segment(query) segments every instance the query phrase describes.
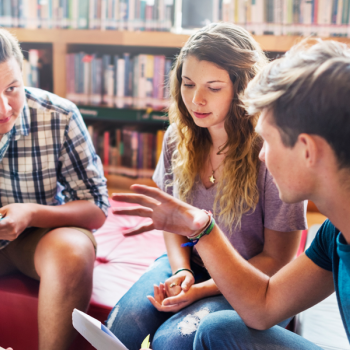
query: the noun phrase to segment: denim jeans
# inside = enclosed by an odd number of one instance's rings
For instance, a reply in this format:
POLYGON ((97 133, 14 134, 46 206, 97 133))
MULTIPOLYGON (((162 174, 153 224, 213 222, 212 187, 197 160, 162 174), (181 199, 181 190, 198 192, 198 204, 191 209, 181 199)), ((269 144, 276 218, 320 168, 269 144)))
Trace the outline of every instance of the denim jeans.
MULTIPOLYGON (((152 342, 150 347, 154 350, 192 350, 197 329, 205 318, 224 310, 234 312, 232 307, 222 295, 213 296, 199 300, 176 313, 170 313, 160 312, 147 300, 147 295, 153 295, 153 285, 164 281, 172 275, 170 264, 166 254, 156 260, 142 276, 120 300, 110 313, 107 322, 107 326, 124 344, 130 350, 139 350, 143 339, 149 334, 152 342)), ((192 262, 190 267, 195 273, 197 283, 210 279, 210 277, 206 269, 192 262)), ((285 321, 283 327, 289 322, 285 321)))
POLYGON ((289 331, 281 327, 276 326, 264 331, 255 330, 247 327, 239 316, 235 311, 221 311, 209 315, 201 322, 195 336, 193 350, 275 350, 322 350, 321 348, 296 334, 289 331))

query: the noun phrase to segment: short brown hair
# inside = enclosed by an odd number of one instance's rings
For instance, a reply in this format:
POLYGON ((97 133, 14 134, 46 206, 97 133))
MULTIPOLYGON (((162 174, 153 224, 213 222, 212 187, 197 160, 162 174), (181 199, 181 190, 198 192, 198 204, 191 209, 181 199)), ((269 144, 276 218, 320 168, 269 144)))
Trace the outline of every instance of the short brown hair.
POLYGON ((0 28, 0 63, 6 62, 7 61, 13 57, 14 58, 15 58, 19 65, 22 70, 23 55, 19 44, 17 38, 16 38, 8 31, 4 29, 0 28))
POLYGON ((333 41, 324 41, 320 39, 306 39, 294 47, 281 58, 272 62, 267 66, 251 81, 242 98, 249 114, 254 115, 264 110, 270 110, 273 121, 279 130, 285 146, 294 147, 300 133, 314 134, 322 137, 327 141, 334 151, 340 168, 350 167, 350 145, 349 141, 350 125, 350 48, 344 44, 333 41))

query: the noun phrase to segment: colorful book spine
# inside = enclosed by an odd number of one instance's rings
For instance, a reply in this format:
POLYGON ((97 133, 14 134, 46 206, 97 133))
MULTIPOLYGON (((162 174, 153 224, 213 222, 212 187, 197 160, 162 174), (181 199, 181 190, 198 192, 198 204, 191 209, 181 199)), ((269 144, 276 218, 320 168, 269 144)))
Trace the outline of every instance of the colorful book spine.
POLYGON ((169 96, 168 79, 173 61, 162 55, 137 55, 133 57, 127 53, 123 54, 122 58, 117 55, 113 56, 109 55, 87 54, 81 51, 80 53, 68 53, 66 62, 67 74, 66 80, 67 88, 67 97, 74 102, 88 104, 97 105, 101 104, 111 107, 123 108, 128 107, 143 109, 149 107, 160 110, 169 105, 169 96))
POLYGON ((105 173, 118 174, 133 177, 146 177, 151 178, 160 156, 165 132, 164 130, 159 130, 155 133, 139 131, 133 127, 127 127, 122 129, 118 127, 114 130, 109 127, 104 127, 100 124, 88 125, 88 131, 93 142, 94 146, 102 161, 104 166, 105 173))
MULTIPOLYGON (((159 31, 181 31, 181 1, 169 0, 1 0, 0 5, 0 22, 3 27, 17 27, 33 29, 39 28, 86 29, 100 30, 159 31)), ((350 36, 349 9, 349 0, 212 0, 210 17, 212 22, 223 21, 233 22, 244 27, 254 34, 259 35, 265 34, 276 35, 315 35, 323 37, 332 36, 350 36)))
POLYGON ((103 163, 106 167, 107 166, 110 164, 109 152, 110 154, 110 133, 109 131, 105 131, 104 134, 104 152, 103 163))

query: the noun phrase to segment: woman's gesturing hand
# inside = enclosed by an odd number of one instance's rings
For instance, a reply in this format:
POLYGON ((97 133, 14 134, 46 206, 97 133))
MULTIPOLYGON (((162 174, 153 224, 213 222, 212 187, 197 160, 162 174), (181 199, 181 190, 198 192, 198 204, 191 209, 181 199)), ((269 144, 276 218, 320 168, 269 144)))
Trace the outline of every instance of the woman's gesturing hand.
POLYGON ((165 281, 164 286, 165 284, 166 296, 169 297, 174 296, 179 294, 182 290, 184 291, 188 291, 191 287, 194 284, 195 280, 193 276, 190 272, 186 271, 181 271, 175 275, 172 276, 165 281))
POLYGON ((120 214, 147 217, 151 218, 153 222, 144 224, 124 233, 124 235, 134 235, 155 229, 162 230, 178 234, 184 236, 191 236, 205 227, 208 222, 208 215, 203 211, 177 199, 169 195, 157 188, 140 185, 134 185, 130 187, 138 194, 113 194, 112 197, 114 200, 132 203, 136 203, 141 205, 140 207, 122 208, 112 208, 114 214, 120 214))

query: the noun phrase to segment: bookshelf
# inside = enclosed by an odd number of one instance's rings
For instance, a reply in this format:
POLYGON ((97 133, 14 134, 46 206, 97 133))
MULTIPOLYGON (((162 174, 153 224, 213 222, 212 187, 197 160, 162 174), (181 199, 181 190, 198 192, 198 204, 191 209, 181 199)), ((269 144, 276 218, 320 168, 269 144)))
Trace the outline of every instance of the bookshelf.
MULTIPOLYGON (((188 39, 189 35, 166 32, 141 32, 88 30, 42 29, 8 28, 8 30, 16 36, 21 43, 45 43, 52 44, 53 56, 53 93, 66 98, 66 77, 64 73, 66 67, 65 58, 68 51, 68 46, 74 44, 97 45, 133 46, 163 48, 181 48, 188 39)), ((288 50, 295 44, 304 38, 303 37, 293 36, 285 36, 259 35, 254 37, 260 45, 264 51, 279 52, 284 52, 288 50)), ((326 38, 350 44, 350 38, 336 37, 326 38)))
POLYGON ((124 108, 120 109, 104 107, 100 107, 81 105, 77 105, 82 115, 85 120, 98 121, 106 121, 106 120, 122 122, 127 123, 132 123, 136 122, 142 124, 150 124, 154 123, 162 125, 169 120, 168 119, 164 112, 158 111, 153 111, 151 108, 147 110, 131 109, 124 108))
MULTIPOLYGON (((102 51, 108 48, 118 47, 122 50, 134 51, 143 50, 157 54, 163 52, 172 57, 180 49, 190 36, 186 34, 177 34, 169 32, 145 31, 125 31, 105 30, 47 29, 6 28, 16 36, 23 45, 50 45, 52 52, 52 68, 53 92, 62 97, 67 97, 67 85, 66 76, 67 64, 66 57, 68 53, 89 48, 102 51)), ((78 105, 81 113, 87 123, 95 123, 103 122, 124 125, 138 124, 150 130, 163 129, 167 123, 167 117, 163 111, 155 111, 150 108, 144 109, 125 108, 121 109, 107 107, 84 105, 78 105)), ((284 52, 288 50, 295 44, 305 37, 299 36, 254 35, 254 37, 265 52, 284 52)), ((151 179, 144 179, 126 178, 111 171, 108 175, 110 192, 116 192, 120 189, 127 190, 133 182, 155 186, 151 179)), ((350 38, 340 37, 325 38, 340 41, 350 45, 350 38)))
POLYGON ((152 179, 144 178, 134 179, 123 176, 111 174, 107 174, 106 177, 108 186, 108 193, 110 197, 111 197, 113 193, 128 193, 133 192, 129 189, 131 185, 136 184, 145 185, 153 187, 157 187, 155 183, 154 183, 152 179))

